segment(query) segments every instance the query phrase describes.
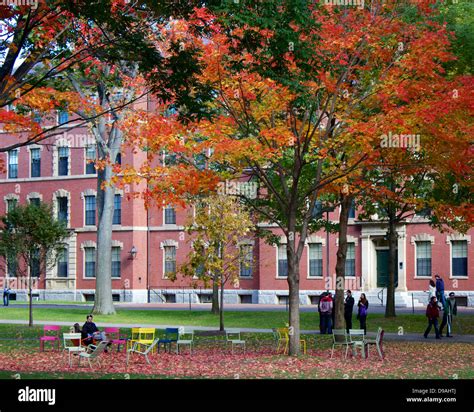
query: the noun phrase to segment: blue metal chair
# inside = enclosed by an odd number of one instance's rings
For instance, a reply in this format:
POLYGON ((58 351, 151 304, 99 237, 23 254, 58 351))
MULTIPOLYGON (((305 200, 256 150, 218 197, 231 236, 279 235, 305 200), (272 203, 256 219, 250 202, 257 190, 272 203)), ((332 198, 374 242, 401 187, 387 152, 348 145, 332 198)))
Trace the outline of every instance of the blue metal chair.
POLYGON ((158 352, 160 352, 160 346, 163 345, 166 352, 166 348, 168 345, 168 351, 170 354, 171 350, 171 345, 174 341, 175 344, 178 340, 179 333, 179 329, 177 328, 166 328, 165 331, 165 337, 159 339, 157 347, 158 347, 158 352))

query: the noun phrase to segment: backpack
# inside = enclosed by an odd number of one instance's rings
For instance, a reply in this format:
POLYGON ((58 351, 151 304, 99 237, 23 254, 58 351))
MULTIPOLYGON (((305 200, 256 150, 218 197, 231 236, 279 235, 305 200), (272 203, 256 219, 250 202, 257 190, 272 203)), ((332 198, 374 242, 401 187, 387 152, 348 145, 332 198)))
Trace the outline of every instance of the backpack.
POLYGON ((366 306, 362 304, 360 307, 360 310, 359 315, 362 316, 367 316, 367 308, 366 306))
POLYGON ((321 313, 323 313, 330 312, 331 308, 330 301, 328 300, 323 300, 322 302, 321 300, 320 309, 321 313))

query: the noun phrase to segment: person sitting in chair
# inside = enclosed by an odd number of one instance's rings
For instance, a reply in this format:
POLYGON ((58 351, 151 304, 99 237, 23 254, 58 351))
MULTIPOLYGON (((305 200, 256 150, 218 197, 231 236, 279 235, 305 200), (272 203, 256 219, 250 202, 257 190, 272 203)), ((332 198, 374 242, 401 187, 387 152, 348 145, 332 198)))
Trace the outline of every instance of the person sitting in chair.
POLYGON ((81 331, 83 344, 87 345, 92 344, 96 341, 105 341, 106 337, 105 333, 100 331, 99 330, 93 321, 93 315, 88 315, 84 324, 81 331))

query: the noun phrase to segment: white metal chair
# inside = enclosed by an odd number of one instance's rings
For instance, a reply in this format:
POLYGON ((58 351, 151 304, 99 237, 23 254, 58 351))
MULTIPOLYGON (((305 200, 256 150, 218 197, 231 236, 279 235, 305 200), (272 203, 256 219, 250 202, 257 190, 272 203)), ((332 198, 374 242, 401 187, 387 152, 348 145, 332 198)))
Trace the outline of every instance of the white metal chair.
POLYGON ((364 358, 366 357, 365 350, 365 333, 363 329, 350 329, 349 332, 349 338, 350 338, 349 342, 352 347, 353 355, 354 357, 356 354, 356 350, 359 346, 361 349, 361 353, 364 358))
POLYGON ((176 343, 176 353, 179 354, 179 349, 180 345, 189 345, 190 350, 190 354, 192 354, 192 350, 194 342, 194 331, 186 331, 183 329, 181 327, 178 333, 178 339, 176 343))
POLYGON ((144 355, 146 360, 148 364, 151 364, 150 359, 149 361, 148 355, 149 353, 154 351, 154 349, 160 340, 160 338, 156 338, 151 344, 147 344, 136 341, 134 342, 133 347, 127 350, 126 364, 128 365, 129 363, 129 359, 134 353, 142 355, 144 355))
POLYGON ((240 345, 243 349, 244 354, 246 349, 246 345, 245 340, 241 340, 241 333, 239 329, 230 329, 226 331, 226 345, 230 343, 231 345, 231 353, 233 354, 234 345, 240 345))
POLYGON ((102 354, 107 347, 109 343, 109 341, 101 341, 98 345, 94 345, 92 344, 88 345, 87 350, 87 351, 79 353, 79 357, 78 366, 80 366, 81 359, 83 358, 87 359, 88 362, 90 367, 92 368, 92 365, 91 360, 94 360, 98 362, 101 367, 99 355, 102 354))
POLYGON ((367 348, 367 358, 369 355, 369 349, 370 345, 375 345, 378 353, 382 361, 384 357, 382 347, 383 338, 384 334, 384 330, 380 327, 379 326, 377 334, 375 339, 365 339, 365 344, 367 348))
POLYGON ((347 334, 345 329, 333 329, 333 343, 331 353, 331 359, 333 356, 334 350, 336 346, 340 346, 344 351, 344 346, 346 349, 345 354, 345 358, 347 358, 347 356, 348 350, 351 345, 349 341, 349 338, 347 334))
POLYGON ((71 355, 75 355, 86 350, 81 344, 81 333, 64 333, 63 338, 64 350, 68 350, 68 358, 69 366, 72 367, 72 360, 71 355))

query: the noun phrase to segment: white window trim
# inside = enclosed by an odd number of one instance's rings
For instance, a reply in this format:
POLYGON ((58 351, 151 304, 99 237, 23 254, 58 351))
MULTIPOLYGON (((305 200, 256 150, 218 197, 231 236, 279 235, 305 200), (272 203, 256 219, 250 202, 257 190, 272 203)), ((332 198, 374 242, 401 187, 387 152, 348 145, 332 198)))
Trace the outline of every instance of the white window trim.
POLYGON ((239 247, 239 266, 238 271, 239 269, 239 274, 238 279, 250 280, 254 278, 253 274, 255 269, 254 252, 255 241, 252 239, 241 239, 237 244, 238 249, 239 247), (252 275, 250 276, 241 276, 240 259, 240 250, 241 246, 251 246, 252 248, 252 263, 251 267, 252 271, 252 275))
MULTIPOLYGON (((121 200, 121 223, 119 224, 112 224, 113 227, 121 227, 122 225, 122 220, 123 214, 122 216, 123 206, 122 208, 123 202, 123 190, 119 189, 116 189, 114 195, 114 206, 115 204, 115 195, 120 195, 122 199, 121 200)), ((94 175, 89 175, 92 176, 94 175)))
POLYGON ((30 199, 39 198, 42 203, 43 199, 43 195, 37 192, 30 192, 26 197, 27 201, 29 202, 32 200, 30 199))
POLYGON ((26 147, 29 153, 28 175, 30 179, 39 179, 42 177, 41 174, 41 166, 40 169, 40 177, 33 177, 31 176, 32 170, 31 166, 32 162, 31 151, 34 149, 39 149, 40 151, 40 163, 41 165, 42 156, 41 158, 41 153, 43 149, 43 145, 33 144, 26 147))
POLYGON ((71 170, 72 162, 71 155, 72 157, 71 145, 71 141, 68 140, 64 138, 62 138, 58 140, 56 144, 53 148, 52 158, 53 164, 53 176, 58 177, 62 177, 64 176, 59 176, 59 169, 58 165, 59 159, 59 148, 65 147, 69 148, 68 163, 68 175, 66 176, 71 176, 71 170))
MULTIPOLYGON (((357 242, 357 238, 351 236, 347 236, 348 241, 347 242, 348 245, 352 243, 353 245, 354 243, 354 265, 355 267, 354 276, 345 274, 345 278, 354 279, 358 277, 357 274, 357 266, 356 262, 357 256, 357 250, 358 245, 357 242)), ((347 261, 347 254, 346 256, 346 263, 347 261)))
POLYGON ((279 276, 279 253, 278 255, 279 250, 279 246, 282 246, 287 244, 287 240, 285 236, 281 236, 283 237, 280 237, 280 245, 278 245, 274 244, 276 260, 276 268, 275 266, 276 271, 275 275, 275 279, 281 280, 285 280, 289 277, 285 276, 279 276))
POLYGON ((171 224, 167 223, 166 224, 165 217, 166 213, 165 212, 168 207, 168 209, 170 208, 174 209, 175 215, 175 221, 177 222, 177 219, 176 208, 172 206, 165 206, 164 208, 163 206, 162 218, 163 226, 166 227, 173 228, 177 227, 177 223, 171 224))
POLYGON ((6 169, 7 167, 6 174, 7 180, 11 181, 12 180, 17 180, 19 177, 20 167, 19 169, 20 157, 20 148, 16 148, 6 152, 7 161, 6 162, 6 169), (10 178, 9 174, 10 156, 10 152, 16 152, 17 154, 17 178, 10 178))
MULTIPOLYGON (((449 262, 449 271, 450 275, 449 278, 451 279, 468 280, 469 278, 469 271, 466 276, 454 276, 452 273, 452 258, 453 260, 452 251, 452 241, 466 241, 467 245, 471 244, 471 236, 469 235, 453 234, 455 235, 448 235, 447 238, 447 243, 449 242, 450 259, 449 262)), ((468 267, 469 269, 469 252, 467 252, 468 267)))
MULTIPOLYGON (((358 245, 359 238, 358 237, 350 236, 352 235, 347 235, 347 240, 346 238, 347 243, 354 243, 356 248, 358 245)), ((339 246, 339 239, 340 238, 336 237, 335 242, 336 246, 339 246)))
POLYGON ((323 240, 321 237, 315 236, 309 236, 305 242, 306 253, 307 257, 307 276, 306 278, 310 280, 317 280, 324 279, 324 274, 323 272, 321 276, 310 276, 310 261, 309 252, 310 244, 321 244, 321 248, 322 258, 323 256, 323 247, 325 247, 325 242, 323 243, 324 238, 323 240))
POLYGON ((81 197, 83 205, 83 227, 86 228, 92 229, 93 228, 97 228, 97 191, 93 189, 86 189, 85 191, 81 193, 81 197), (95 225, 86 225, 86 196, 95 196, 96 200, 96 208, 95 225))
POLYGON ((85 267, 86 269, 86 248, 94 248, 95 250, 96 257, 95 258, 95 263, 97 266, 97 249, 96 242, 88 240, 81 243, 81 249, 83 254, 83 258, 82 279, 85 280, 95 280, 97 276, 91 277, 86 277, 85 272, 86 272, 85 267))
POLYGON ((12 193, 10 193, 4 196, 5 211, 5 214, 8 213, 8 201, 11 200, 16 200, 18 206, 20 200, 20 196, 16 194, 12 193))
MULTIPOLYGON (((423 242, 430 241, 432 246, 434 243, 434 236, 432 236, 424 234, 419 234, 421 235, 412 236, 411 239, 411 244, 413 245, 414 255, 414 279, 423 280, 428 280, 432 278, 433 277, 433 273, 429 276, 418 276, 417 271, 417 242, 423 242)), ((433 261, 431 261, 431 272, 434 272, 433 271, 433 261)), ((431 249, 431 260, 432 258, 432 254, 433 252, 431 247, 431 249)))
MULTIPOLYGON (((70 262, 70 254, 71 256, 70 246, 67 242, 63 245, 67 250, 68 264, 68 268, 67 277, 59 277, 58 274, 58 265, 59 261, 58 260, 52 269, 52 276, 55 280, 56 279, 71 279, 70 262)), ((49 279, 51 276, 48 276, 49 279)))
POLYGON ((96 150, 96 160, 97 158, 97 145, 94 143, 90 144, 85 145, 84 150, 84 175, 94 177, 92 176, 97 176, 97 168, 96 171, 94 174, 87 174, 87 166, 88 162, 87 155, 87 151, 88 147, 93 146, 95 146, 96 150))
POLYGON ((68 214, 67 223, 67 228, 70 228, 71 212, 71 193, 63 189, 59 189, 53 193, 52 198, 53 215, 57 220, 58 206, 57 197, 67 197, 68 201, 68 205, 67 216, 68 214))
POLYGON ((175 247, 176 249, 176 265, 177 263, 177 251, 179 247, 179 243, 176 241, 172 239, 167 239, 160 243, 160 248, 162 251, 162 279, 168 279, 168 278, 165 273, 165 247, 175 247))

